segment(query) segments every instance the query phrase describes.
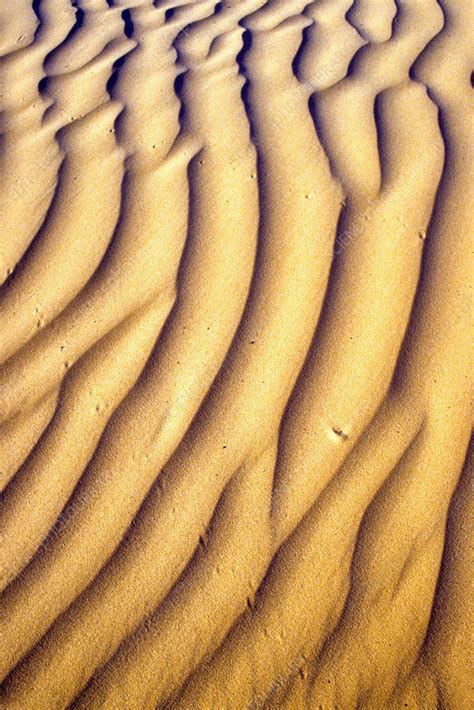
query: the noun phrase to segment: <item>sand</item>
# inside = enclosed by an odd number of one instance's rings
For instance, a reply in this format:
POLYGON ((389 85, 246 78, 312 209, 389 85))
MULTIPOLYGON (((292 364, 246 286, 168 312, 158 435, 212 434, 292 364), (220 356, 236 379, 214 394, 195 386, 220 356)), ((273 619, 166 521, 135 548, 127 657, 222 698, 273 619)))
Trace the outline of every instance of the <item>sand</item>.
POLYGON ((244 710, 470 710, 474 701, 472 666, 473 493, 470 442, 472 422, 472 219, 474 174, 471 83, 474 7, 470 0, 89 0, 6 0, 0 4, 0 614, 0 708, 22 710, 91 709, 244 710))

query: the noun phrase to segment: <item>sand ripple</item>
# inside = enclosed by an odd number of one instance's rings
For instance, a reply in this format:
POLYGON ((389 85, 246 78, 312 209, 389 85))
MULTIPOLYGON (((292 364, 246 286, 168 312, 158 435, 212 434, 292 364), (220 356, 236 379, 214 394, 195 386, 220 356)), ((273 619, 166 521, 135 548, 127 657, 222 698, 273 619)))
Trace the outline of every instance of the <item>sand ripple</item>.
POLYGON ((0 199, 0 670, 0 707, 22 710, 61 708, 245 710, 260 708, 469 710, 474 692, 469 682, 472 500, 470 339, 472 268, 469 258, 473 176, 471 72, 473 11, 468 0, 155 0, 22 0, 0 7, 0 167, 4 177, 0 199))

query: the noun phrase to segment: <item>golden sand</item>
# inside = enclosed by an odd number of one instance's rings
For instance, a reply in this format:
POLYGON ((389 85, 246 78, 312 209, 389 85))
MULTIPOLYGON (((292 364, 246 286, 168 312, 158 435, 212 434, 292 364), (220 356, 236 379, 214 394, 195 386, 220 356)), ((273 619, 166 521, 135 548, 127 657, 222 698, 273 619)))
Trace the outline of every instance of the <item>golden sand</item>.
POLYGON ((474 53, 474 5, 468 0, 44 0, 0 0, 0 585, 0 707, 15 710, 136 710, 162 708, 169 710, 470 710, 473 706, 472 522, 471 409, 473 129, 470 75, 474 53))

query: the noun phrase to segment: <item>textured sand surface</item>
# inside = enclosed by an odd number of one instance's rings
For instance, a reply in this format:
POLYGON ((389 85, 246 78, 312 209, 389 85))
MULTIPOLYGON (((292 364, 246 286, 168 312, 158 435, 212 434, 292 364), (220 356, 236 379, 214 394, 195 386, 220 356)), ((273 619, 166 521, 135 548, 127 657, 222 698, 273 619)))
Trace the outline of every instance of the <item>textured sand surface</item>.
POLYGON ((473 481, 469 445, 472 421, 472 222, 474 173, 472 89, 474 4, 469 0, 83 0, 0 0, 0 630, 1 708, 21 710, 91 709, 286 710, 470 710, 473 706, 473 481))

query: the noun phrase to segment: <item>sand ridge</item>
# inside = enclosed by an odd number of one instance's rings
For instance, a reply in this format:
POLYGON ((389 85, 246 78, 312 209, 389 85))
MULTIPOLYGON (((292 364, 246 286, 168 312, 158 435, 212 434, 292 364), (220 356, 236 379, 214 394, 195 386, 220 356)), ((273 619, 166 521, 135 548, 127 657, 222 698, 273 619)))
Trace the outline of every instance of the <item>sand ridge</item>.
POLYGON ((471 431, 472 240, 469 231, 473 181, 470 4, 462 0, 225 0, 76 0, 22 1, 14 11, 0 8, 0 164, 6 183, 0 199, 0 585, 0 708, 300 708, 345 709, 470 707, 468 619, 472 556, 468 544, 473 471, 467 453, 471 431))

